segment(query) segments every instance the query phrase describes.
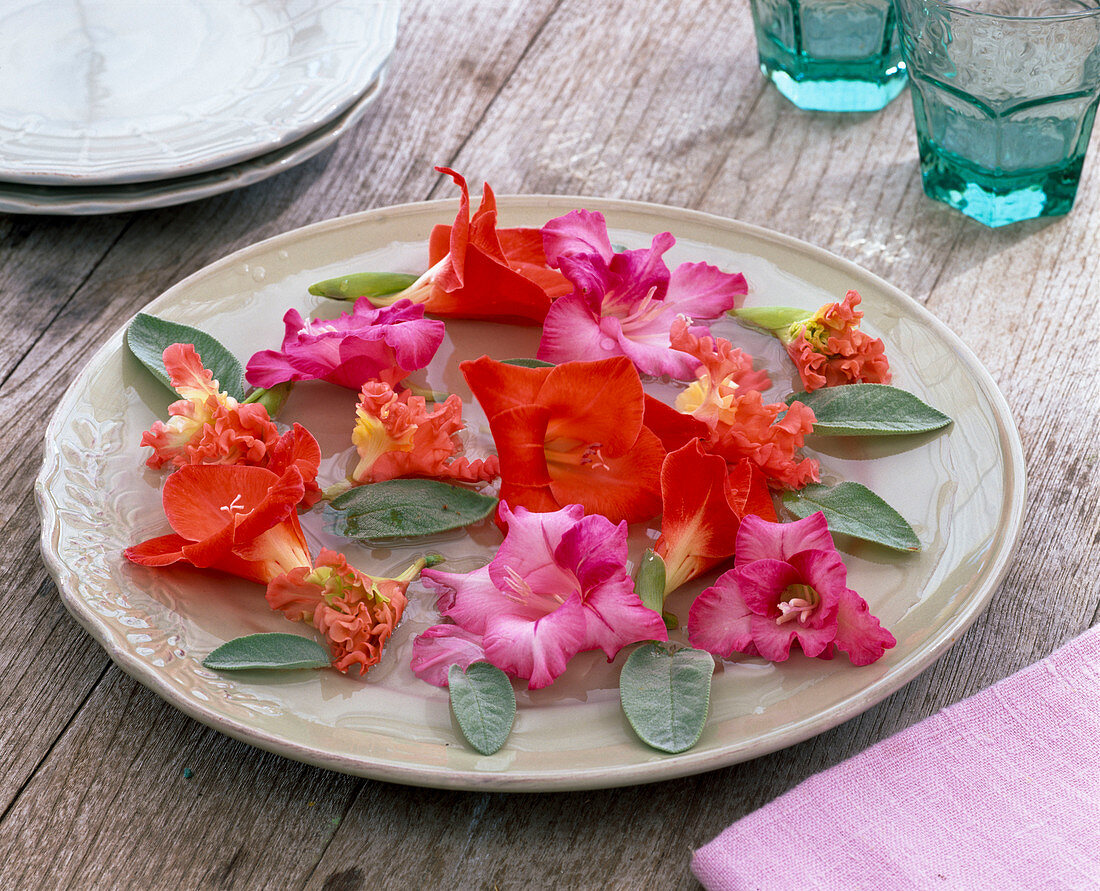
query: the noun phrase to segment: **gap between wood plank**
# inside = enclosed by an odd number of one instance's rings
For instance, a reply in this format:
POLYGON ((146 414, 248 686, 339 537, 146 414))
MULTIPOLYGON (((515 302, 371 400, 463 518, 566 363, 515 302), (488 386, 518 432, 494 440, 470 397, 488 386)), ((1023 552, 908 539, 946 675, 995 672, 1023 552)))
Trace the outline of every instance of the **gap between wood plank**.
POLYGON ((18 361, 14 362, 8 372, 0 382, 0 390, 5 385, 29 354, 51 328, 54 323, 70 304, 130 228, 133 222, 132 214, 123 225, 116 236, 92 265, 82 279, 77 283, 68 297, 57 309, 54 315, 33 340, 27 344, 25 349, 18 361))
POLYGON ((104 678, 109 669, 115 664, 109 659, 97 678, 90 687, 78 706, 72 713, 64 725, 24 780, 0 815, 0 824, 3 824, 10 812, 21 798, 28 786, 37 775, 39 770, 52 753, 54 749, 70 728, 104 678))
MULTIPOLYGON (((485 119, 489 111, 493 106, 549 23, 565 0, 557 0, 534 31, 512 68, 502 80, 489 101, 485 104, 481 113, 478 118, 469 129, 467 135, 461 140, 443 166, 451 167, 462 152, 465 146, 477 131, 485 119)), ((426 200, 431 198, 445 182, 446 174, 439 174, 435 183, 429 191, 426 200)))

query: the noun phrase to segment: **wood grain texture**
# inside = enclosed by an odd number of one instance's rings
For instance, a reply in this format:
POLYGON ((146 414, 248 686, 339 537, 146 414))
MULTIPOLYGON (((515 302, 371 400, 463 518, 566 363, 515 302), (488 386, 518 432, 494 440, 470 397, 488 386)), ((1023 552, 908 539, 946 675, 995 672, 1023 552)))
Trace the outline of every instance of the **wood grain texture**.
POLYGON ((320 156, 265 183, 175 209, 75 220, 0 216, 0 284, 10 329, 0 348, 0 417, 5 419, 0 477, 0 716, 0 887, 267 888, 577 888, 696 887, 689 871, 690 852, 732 822, 810 776, 1040 658, 1100 619, 1100 595, 1092 569, 1100 558, 1100 310, 1095 286, 1100 258, 1100 165, 1094 145, 1074 211, 1064 218, 989 230, 922 196, 908 98, 874 115, 807 114, 786 103, 759 75, 747 5, 712 2, 592 3, 575 0, 430 3, 406 3, 401 36, 383 93, 361 124, 320 156), (64 611, 37 555, 37 523, 30 493, 53 400, 93 350, 163 289, 238 247, 316 220, 382 205, 451 195, 454 188, 431 167, 450 162, 472 181, 489 180, 497 191, 583 194, 656 201, 730 216, 805 239, 867 267, 922 302, 956 332, 990 370, 1008 401, 1021 432, 1030 480, 1022 550, 990 606, 945 657, 887 700, 843 725, 787 750, 702 776, 623 790, 532 796, 441 792, 360 780, 290 762, 233 741, 186 718, 123 674, 64 611))

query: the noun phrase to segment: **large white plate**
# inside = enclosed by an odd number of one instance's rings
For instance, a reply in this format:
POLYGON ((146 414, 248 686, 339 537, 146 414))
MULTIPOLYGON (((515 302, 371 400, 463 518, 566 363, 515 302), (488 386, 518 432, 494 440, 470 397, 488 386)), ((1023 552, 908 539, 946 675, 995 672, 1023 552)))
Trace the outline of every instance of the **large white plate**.
MULTIPOLYGON (((226 639, 262 630, 300 630, 267 609, 261 586, 188 569, 156 571, 127 564, 119 552, 131 543, 168 531, 158 495, 163 475, 144 468, 140 433, 165 412, 168 396, 126 351, 121 329, 93 358, 63 398, 47 432, 44 466, 36 485, 44 556, 68 608, 122 668, 188 714, 240 740, 317 765, 384 780, 441 787, 530 791, 603 787, 666 779, 728 765, 795 743, 852 717, 904 684, 944 652, 984 608, 1009 564, 1021 524, 1024 497, 1023 454, 1007 408, 991 379, 963 344, 928 312, 874 275, 814 247, 765 230, 703 214, 629 202, 561 197, 502 198, 502 225, 536 225, 580 205, 606 213, 615 242, 641 247, 656 232, 671 230, 679 239, 670 261, 703 260, 747 274, 751 304, 783 303, 814 308, 854 287, 863 293, 867 331, 884 338, 899 384, 955 418, 946 434, 869 440, 819 439, 813 443, 826 479, 862 481, 885 497, 913 524, 925 548, 919 555, 898 555, 868 544, 841 538, 853 586, 898 639, 898 646, 868 668, 799 657, 775 666, 753 659, 724 663, 715 674, 710 718, 700 742, 686 754, 667 756, 638 743, 621 713, 615 687, 619 660, 609 666, 599 654, 582 654, 556 683, 534 694, 522 693, 514 732, 505 747, 492 757, 479 756, 463 743, 450 716, 446 693, 415 679, 407 665, 411 637, 436 620, 432 599, 415 583, 409 608, 383 660, 364 680, 322 670, 271 677, 256 674, 218 675, 201 667, 202 658, 226 639)), ((433 224, 452 220, 455 202, 433 202, 377 210, 292 231, 234 254, 184 280, 153 302, 147 311, 210 331, 242 357, 280 342, 282 313, 291 306, 331 317, 348 307, 308 296, 310 282, 353 270, 417 271, 426 263, 425 238, 433 224)), ((316 433, 325 454, 321 483, 341 477, 350 448, 353 394, 321 383, 297 387, 282 418, 302 421, 316 433)), ((456 364, 485 351, 499 358, 532 353, 538 330, 481 323, 449 323, 448 339, 421 382, 467 395, 456 364)), ((500 539, 492 526, 431 543, 460 572, 477 566, 500 539)), ((773 342, 723 321, 719 330, 765 361, 780 393, 791 390, 792 370, 773 342)), ((374 550, 343 544, 352 561, 380 576, 401 569, 418 550, 374 550)), ((490 444, 477 404, 468 405, 471 450, 490 444)), ((311 514, 305 521, 314 545, 340 546, 311 514)), ((646 541, 640 530, 631 543, 636 556, 646 541)), ((688 593, 672 604, 684 615, 688 593)))
POLYGON ((96 185, 148 181, 192 174, 230 165, 292 143, 334 119, 354 102, 377 77, 394 48, 400 0, 79 0, 71 4, 48 0, 14 0, 0 10, 0 59, 4 59, 4 88, 0 93, 0 180, 42 185, 96 185))
POLYGON ((380 92, 384 82, 384 70, 361 96, 338 117, 298 141, 240 163, 189 176, 151 182, 95 186, 39 186, 0 182, 0 212, 45 215, 87 215, 126 212, 172 206, 209 197, 254 184, 298 165, 315 156, 355 125, 365 114, 380 92))

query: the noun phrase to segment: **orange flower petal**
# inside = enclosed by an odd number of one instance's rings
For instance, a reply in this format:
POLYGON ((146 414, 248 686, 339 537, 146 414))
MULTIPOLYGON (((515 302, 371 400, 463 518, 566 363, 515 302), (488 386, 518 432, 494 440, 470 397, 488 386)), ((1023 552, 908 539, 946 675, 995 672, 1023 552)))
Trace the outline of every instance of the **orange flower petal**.
POLYGON ((548 470, 546 450, 544 445, 549 412, 545 407, 534 405, 516 407, 492 416, 490 426, 500 460, 501 476, 512 483, 527 486, 545 486, 551 484, 551 477, 548 470))
POLYGON ((547 428, 547 439, 551 449, 554 440, 573 440, 584 445, 598 445, 605 457, 621 456, 634 445, 642 428, 644 409, 644 394, 638 374, 632 362, 624 356, 588 362, 569 362, 552 368, 538 395, 537 402, 549 409, 551 419, 547 428))
POLYGON ((629 523, 647 521, 661 512, 660 469, 666 453, 657 436, 647 429, 642 428, 634 445, 624 454, 617 456, 591 454, 589 463, 560 463, 551 452, 549 464, 551 480, 549 488, 558 505, 581 504, 587 513, 601 513, 614 523, 625 520, 629 523))
POLYGON ((485 355, 476 360, 461 362, 460 368, 475 397, 489 418, 508 409, 535 403, 539 392, 552 369, 547 367, 527 368, 498 362, 485 355))

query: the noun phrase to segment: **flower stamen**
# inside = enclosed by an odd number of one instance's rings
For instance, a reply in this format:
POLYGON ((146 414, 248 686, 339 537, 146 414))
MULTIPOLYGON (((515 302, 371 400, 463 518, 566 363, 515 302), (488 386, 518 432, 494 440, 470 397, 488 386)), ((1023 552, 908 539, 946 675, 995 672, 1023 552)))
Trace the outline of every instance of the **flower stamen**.
POLYGON ((811 615, 820 602, 820 596, 814 588, 808 585, 790 585, 784 590, 785 599, 777 603, 777 607, 781 615, 775 619, 779 626, 795 620, 803 625, 807 624, 811 615))

